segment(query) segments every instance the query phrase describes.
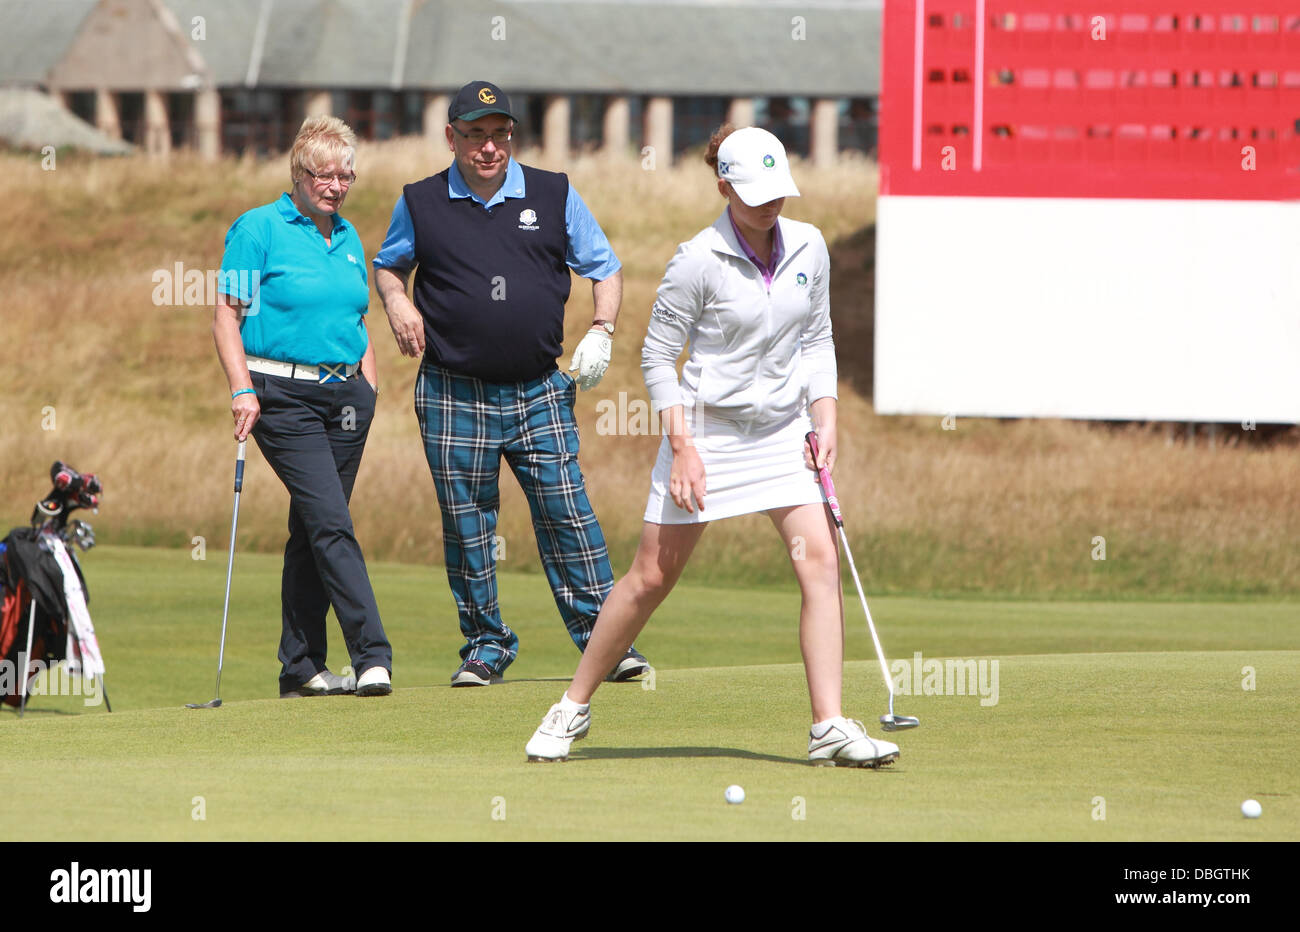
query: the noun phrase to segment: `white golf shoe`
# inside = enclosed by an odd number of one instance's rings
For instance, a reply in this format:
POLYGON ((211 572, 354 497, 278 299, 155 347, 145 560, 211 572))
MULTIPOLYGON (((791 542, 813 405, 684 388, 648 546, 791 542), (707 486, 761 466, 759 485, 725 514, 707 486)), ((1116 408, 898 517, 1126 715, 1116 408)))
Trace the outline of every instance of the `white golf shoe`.
POLYGON ((566 709, 563 703, 556 703, 551 708, 525 747, 527 760, 538 762, 555 762, 567 760, 572 742, 586 736, 590 726, 590 708, 566 709))
POLYGON ((875 768, 895 762, 899 755, 899 749, 895 744, 868 736, 861 722, 841 717, 837 717, 815 724, 810 731, 809 758, 813 765, 875 768))
POLYGON ((381 696, 386 696, 392 693, 391 679, 388 670, 380 665, 365 670, 357 680, 355 692, 358 697, 381 696))
POLYGON ((281 698, 296 698, 308 696, 329 696, 351 694, 356 691, 357 683, 353 675, 340 676, 327 669, 319 673, 315 674, 312 678, 295 689, 281 692, 281 698))

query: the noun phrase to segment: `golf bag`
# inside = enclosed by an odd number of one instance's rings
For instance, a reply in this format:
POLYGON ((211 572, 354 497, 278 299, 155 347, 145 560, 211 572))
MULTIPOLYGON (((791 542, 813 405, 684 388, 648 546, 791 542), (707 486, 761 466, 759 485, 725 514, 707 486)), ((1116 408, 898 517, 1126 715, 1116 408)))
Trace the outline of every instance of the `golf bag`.
POLYGON ((34 509, 31 526, 14 528, 0 546, 0 701, 24 711, 31 681, 44 668, 53 671, 59 663, 68 674, 98 682, 106 707, 108 703, 102 680, 105 668, 87 606, 88 598, 85 580, 71 543, 87 551, 94 543, 93 529, 82 521, 68 521, 69 513, 78 508, 97 508, 101 486, 94 474, 83 475, 59 461, 50 469, 54 488, 34 509))

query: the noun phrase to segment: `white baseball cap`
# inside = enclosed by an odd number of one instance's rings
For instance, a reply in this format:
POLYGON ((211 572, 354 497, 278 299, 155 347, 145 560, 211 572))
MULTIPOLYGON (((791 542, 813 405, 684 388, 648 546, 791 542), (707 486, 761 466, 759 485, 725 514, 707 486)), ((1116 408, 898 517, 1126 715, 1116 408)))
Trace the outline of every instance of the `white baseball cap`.
POLYGON ((784 197, 801 196, 791 176, 787 155, 783 146, 775 135, 759 127, 748 127, 733 132, 724 139, 717 152, 719 177, 729 182, 742 201, 749 206, 757 206, 784 197))

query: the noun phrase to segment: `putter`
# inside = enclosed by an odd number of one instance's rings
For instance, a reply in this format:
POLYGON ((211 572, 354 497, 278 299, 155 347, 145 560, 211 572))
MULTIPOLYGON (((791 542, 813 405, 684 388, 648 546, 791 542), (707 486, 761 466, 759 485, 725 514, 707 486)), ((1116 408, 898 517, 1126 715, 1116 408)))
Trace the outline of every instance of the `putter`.
MULTIPOLYGON (((841 512, 830 473, 824 466, 818 470, 818 479, 830 510, 846 555, 865 615, 880 667, 889 695, 889 713, 880 717, 882 728, 888 732, 913 728, 919 726, 919 719, 915 717, 896 715, 894 711, 894 688, 887 664, 849 547, 841 512)), ((815 465, 818 454, 818 445, 816 433, 811 431, 805 436, 815 465)))
POLYGON ((233 561, 237 528, 240 496, 245 458, 246 440, 239 442, 236 461, 234 488, 234 501, 228 560, 228 565, 218 666, 215 697, 207 703, 189 703, 186 707, 192 709, 221 707, 220 686, 224 655, 224 647, 226 636, 233 561))

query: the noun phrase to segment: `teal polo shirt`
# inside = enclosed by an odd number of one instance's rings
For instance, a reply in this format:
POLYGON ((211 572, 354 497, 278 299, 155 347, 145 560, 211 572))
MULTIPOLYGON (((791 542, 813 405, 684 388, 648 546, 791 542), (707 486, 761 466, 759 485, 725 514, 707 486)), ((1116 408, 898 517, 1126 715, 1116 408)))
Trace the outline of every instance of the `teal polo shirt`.
POLYGON ((313 221, 301 213, 287 192, 277 201, 251 210, 238 217, 226 235, 219 290, 250 305, 239 326, 246 354, 307 365, 358 363, 368 347, 368 337, 364 322, 370 300, 364 250, 354 227, 336 214, 329 246, 313 221))

